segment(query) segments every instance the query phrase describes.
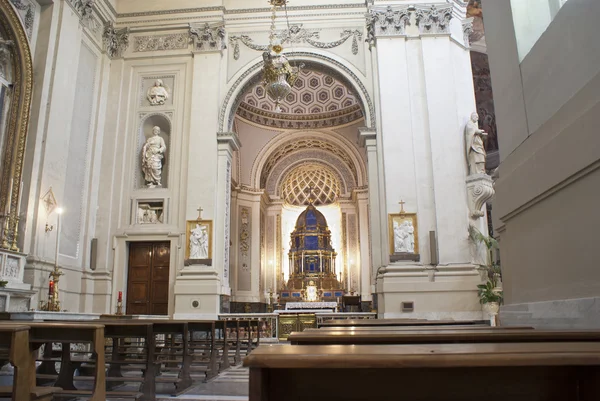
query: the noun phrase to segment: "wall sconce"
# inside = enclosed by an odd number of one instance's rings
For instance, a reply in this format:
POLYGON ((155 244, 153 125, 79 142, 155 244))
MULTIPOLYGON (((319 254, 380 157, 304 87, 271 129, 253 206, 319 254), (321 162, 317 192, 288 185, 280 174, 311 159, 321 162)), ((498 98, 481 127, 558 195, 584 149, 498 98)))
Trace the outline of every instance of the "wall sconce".
POLYGON ((48 225, 50 224, 46 223, 45 228, 45 232, 47 233, 52 231, 54 227, 53 225, 48 225))

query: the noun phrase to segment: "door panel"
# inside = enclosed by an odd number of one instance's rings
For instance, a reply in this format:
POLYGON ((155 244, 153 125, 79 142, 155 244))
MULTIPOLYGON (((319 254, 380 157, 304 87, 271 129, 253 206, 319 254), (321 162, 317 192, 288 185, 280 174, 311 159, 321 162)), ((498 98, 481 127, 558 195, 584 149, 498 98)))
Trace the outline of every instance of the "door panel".
POLYGON ((170 242, 160 242, 158 243, 130 243, 129 248, 129 260, 126 314, 163 315, 168 314, 169 280, 170 242))

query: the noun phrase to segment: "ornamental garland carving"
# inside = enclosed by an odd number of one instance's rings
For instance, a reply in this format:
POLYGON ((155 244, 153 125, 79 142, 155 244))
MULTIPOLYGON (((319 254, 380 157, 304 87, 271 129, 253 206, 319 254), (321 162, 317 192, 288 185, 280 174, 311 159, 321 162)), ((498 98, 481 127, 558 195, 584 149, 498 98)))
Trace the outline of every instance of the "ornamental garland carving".
POLYGON ((134 37, 134 45, 133 52, 139 52, 170 50, 185 49, 189 46, 189 35, 184 33, 180 33, 178 34, 158 35, 140 36, 134 37))
POLYGON ((194 44, 194 51, 220 51, 227 48, 225 38, 227 34, 223 25, 212 26, 207 23, 203 25, 189 25, 189 36, 194 44))
POLYGON ((414 16, 414 22, 419 29, 419 33, 444 34, 450 34, 449 28, 450 22, 453 16, 452 11, 452 5, 446 5, 439 7, 433 5, 429 7, 415 6, 412 5, 408 6, 396 7, 388 6, 385 10, 379 9, 370 9, 366 16, 367 41, 370 49, 376 45, 376 37, 381 36, 406 35, 406 27, 412 25, 412 19, 414 16))
POLYGON ((114 26, 113 22, 109 22, 104 26, 103 39, 107 55, 111 58, 117 58, 122 57, 124 52, 126 51, 129 46, 129 28, 124 28, 117 30, 114 26))
POLYGON ((242 206, 241 211, 240 241, 240 251, 242 259, 241 264, 242 270, 247 271, 250 269, 249 259, 250 243, 250 209, 242 206))
POLYGON ((26 0, 11 0, 11 2, 15 8, 19 11, 18 15, 22 21, 26 31, 27 37, 31 39, 31 36, 33 32, 33 28, 35 19, 35 8, 33 4, 26 0))
MULTIPOLYGON (((339 40, 331 42, 323 42, 319 41, 320 35, 319 31, 310 31, 303 28, 302 25, 293 25, 287 30, 282 30, 276 34, 277 40, 282 44, 288 43, 291 44, 308 44, 314 47, 322 49, 330 49, 340 46, 352 38, 352 46, 351 48, 352 54, 357 55, 359 51, 358 42, 362 40, 362 33, 357 30, 351 30, 347 29, 341 32, 339 40)), ((248 35, 241 35, 239 36, 232 36, 228 39, 234 50, 233 54, 236 61, 240 58, 240 42, 250 49, 263 52, 268 50, 269 45, 263 45, 255 43, 248 35)))

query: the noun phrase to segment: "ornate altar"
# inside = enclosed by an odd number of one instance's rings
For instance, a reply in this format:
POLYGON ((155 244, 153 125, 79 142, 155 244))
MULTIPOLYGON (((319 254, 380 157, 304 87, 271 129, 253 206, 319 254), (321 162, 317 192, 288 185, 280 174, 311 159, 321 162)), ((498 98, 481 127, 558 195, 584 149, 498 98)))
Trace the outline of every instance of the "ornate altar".
POLYGON ((343 285, 336 275, 335 262, 337 254, 331 245, 331 234, 324 216, 313 204, 313 200, 309 198, 309 205, 298 217, 294 230, 291 234, 291 240, 289 256, 290 277, 280 294, 281 303, 294 302, 334 302, 344 295, 343 285))

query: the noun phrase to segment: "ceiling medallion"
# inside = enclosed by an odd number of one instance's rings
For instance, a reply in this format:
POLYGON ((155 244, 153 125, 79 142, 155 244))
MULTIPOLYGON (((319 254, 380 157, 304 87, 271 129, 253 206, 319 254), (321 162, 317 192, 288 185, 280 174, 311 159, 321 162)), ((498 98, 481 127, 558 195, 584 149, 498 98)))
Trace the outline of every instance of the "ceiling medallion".
MULTIPOLYGON (((282 54, 283 47, 275 32, 275 23, 277 7, 285 7, 287 4, 287 0, 270 0, 272 12, 269 39, 269 49, 263 53, 263 83, 269 96, 275 103, 275 111, 279 113, 281 110, 280 104, 292 90, 292 88, 298 77, 299 71, 299 67, 291 66, 286 56, 282 54)), ((286 20, 288 23, 288 32, 289 30, 289 21, 287 21, 287 11, 286 13, 286 20)))

